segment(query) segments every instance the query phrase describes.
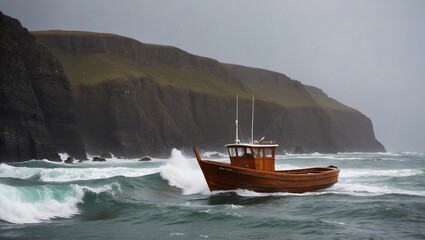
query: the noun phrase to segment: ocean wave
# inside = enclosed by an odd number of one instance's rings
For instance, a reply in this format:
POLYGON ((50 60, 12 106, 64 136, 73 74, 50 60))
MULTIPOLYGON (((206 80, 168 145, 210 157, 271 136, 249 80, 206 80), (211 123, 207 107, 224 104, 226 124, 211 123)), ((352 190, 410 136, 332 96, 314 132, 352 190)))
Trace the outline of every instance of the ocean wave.
POLYGON ((352 183, 336 183, 333 187, 326 189, 318 191, 301 193, 294 193, 276 192, 270 193, 256 192, 248 190, 242 189, 222 191, 214 191, 211 195, 217 195, 230 193, 234 193, 242 197, 259 197, 282 196, 291 196, 300 197, 313 196, 333 194, 348 195, 355 196, 378 196, 382 195, 395 194, 413 196, 425 196, 425 191, 417 191, 393 188, 386 186, 376 186, 364 184, 352 183))
POLYGON ((289 164, 276 163, 275 165, 275 169, 280 170, 280 169, 282 170, 286 170, 297 169, 302 168, 302 167, 289 164))
POLYGON ((359 152, 339 152, 341 153, 333 154, 312 153, 308 154, 295 154, 277 155, 277 158, 281 158, 286 159, 284 158, 305 159, 320 159, 343 160, 369 160, 373 159, 384 160, 403 160, 403 158, 416 157, 425 157, 425 153, 411 152, 378 152, 374 153, 370 152, 371 153, 359 152))
POLYGON ((295 159, 293 160, 300 159, 318 159, 337 160, 367 160, 367 158, 356 156, 337 155, 321 154, 317 154, 288 154, 284 156, 277 156, 277 159, 295 159))
POLYGON ((119 187, 115 186, 117 183, 112 184, 99 187, 95 187, 81 186, 74 184, 66 186, 49 185, 39 186, 11 186, 3 184, 0 184, 0 219, 12 223, 20 224, 27 223, 38 223, 50 220, 56 218, 69 218, 80 213, 78 208, 78 204, 83 202, 85 192, 92 192, 96 193, 107 192, 114 192, 117 188, 119 191, 119 187))
POLYGON ((133 177, 139 177, 152 174, 159 172, 159 168, 140 168, 118 167, 112 167, 100 168, 96 167, 84 168, 72 168, 68 167, 62 168, 39 168, 17 167, 4 164, 0 164, 0 177, 5 178, 27 179, 37 177, 40 181, 49 182, 66 182, 88 180, 111 178, 116 176, 133 177))
POLYGON ((375 176, 376 177, 406 177, 420 175, 424 174, 424 171, 419 169, 405 169, 393 170, 395 169, 388 170, 384 170, 362 169, 343 169, 340 173, 340 177, 347 178, 371 177, 375 176))
POLYGON ((331 193, 358 196, 378 196, 383 195, 394 194, 414 196, 425 196, 425 191, 416 191, 396 188, 394 187, 365 184, 355 183, 337 183, 332 189, 331 193))
POLYGON ((16 162, 10 163, 12 165, 18 167, 30 167, 49 168, 68 167, 72 167, 71 165, 62 163, 63 162, 50 161, 46 159, 42 159, 44 160, 32 160, 20 162, 16 162))
POLYGON ((160 176, 164 179, 168 181, 169 185, 179 188, 183 190, 183 194, 187 195, 196 194, 209 194, 209 189, 206 182, 201 170, 196 160, 191 158, 184 157, 180 151, 173 148, 170 159, 168 159, 167 164, 160 167, 160 176))

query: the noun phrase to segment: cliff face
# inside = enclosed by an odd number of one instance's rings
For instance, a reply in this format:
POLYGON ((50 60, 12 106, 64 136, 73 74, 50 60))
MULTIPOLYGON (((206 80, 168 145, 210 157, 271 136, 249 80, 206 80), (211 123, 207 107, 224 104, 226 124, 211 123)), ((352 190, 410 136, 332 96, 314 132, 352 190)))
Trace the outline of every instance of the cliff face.
MULTIPOLYGON (((223 144, 234 142, 235 99, 217 96, 169 87, 159 87, 153 79, 146 78, 109 81, 93 86, 78 85, 75 90, 79 120, 87 148, 94 152, 111 151, 117 155, 131 157, 135 157, 143 155, 163 155, 169 153, 170 148, 190 149, 193 145, 206 150, 223 150, 223 144)), ((352 112, 329 111, 319 108, 308 107, 296 108, 288 108, 275 104, 262 101, 256 101, 255 124, 255 137, 259 138, 264 135, 269 139, 277 140, 287 151, 292 151, 296 145, 301 145, 305 151, 331 152, 342 151, 376 151, 376 143, 369 119, 358 113, 352 112)), ((241 99, 239 104, 240 114, 241 139, 248 140, 250 132, 250 118, 251 100, 241 99)))
POLYGON ((286 145, 292 150, 298 143, 305 150, 309 152, 368 152, 385 151, 384 146, 376 140, 371 120, 359 111, 344 105, 329 97, 321 90, 315 87, 303 85, 298 81, 292 80, 283 74, 259 69, 227 64, 226 66, 232 73, 240 78, 245 88, 255 92, 255 89, 262 89, 257 95, 266 94, 263 98, 270 102, 274 102, 279 105, 288 107, 287 117, 291 126, 283 131, 292 135, 290 139, 285 139, 286 145))
POLYGON ((267 139, 278 141, 281 147, 290 152, 298 145, 310 152, 367 151, 384 151, 383 146, 375 138, 371 121, 358 111, 343 105, 328 97, 318 89, 303 84, 279 73, 247 67, 219 63, 215 60, 193 55, 172 47, 144 44, 131 39, 115 35, 78 32, 49 31, 34 33, 39 41, 54 51, 64 65, 65 71, 70 78, 76 103, 78 121, 84 141, 89 152, 95 153, 109 151, 117 155, 132 157, 144 155, 167 155, 172 147, 187 149, 194 146, 208 150, 224 151, 223 144, 234 142, 235 94, 240 96, 239 114, 242 139, 247 141, 250 136, 251 102, 250 97, 253 93, 256 97, 255 128, 255 139, 265 135, 267 139))
POLYGON ((0 109, 0 162, 15 161, 22 161, 32 159, 41 159, 60 160, 58 152, 66 152, 77 159, 86 159, 85 149, 77 129, 75 113, 75 107, 69 83, 57 58, 46 48, 38 43, 34 37, 15 19, 5 16, 0 11, 0 74, 1 78, 0 93, 1 102, 0 109))

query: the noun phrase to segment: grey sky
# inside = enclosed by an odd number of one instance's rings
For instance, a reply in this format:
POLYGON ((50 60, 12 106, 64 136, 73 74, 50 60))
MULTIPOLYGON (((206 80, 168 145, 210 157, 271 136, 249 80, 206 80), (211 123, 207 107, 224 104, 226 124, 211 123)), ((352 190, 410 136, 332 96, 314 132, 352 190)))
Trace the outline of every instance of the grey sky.
POLYGON ((389 151, 416 151, 425 152, 425 65, 425 0, 374 0, 338 1, 334 0, 318 1, 283 0, 273 1, 201 1, 197 0, 183 1, 144 1, 138 0, 124 1, 64 0, 12 1, 0 0, 0 10, 6 14, 19 19, 29 30, 63 29, 108 32, 128 36, 143 42, 172 45, 192 53, 213 58, 220 61, 274 70, 285 74, 304 83, 316 86, 322 89, 330 96, 361 111, 372 119, 377 137, 389 151))

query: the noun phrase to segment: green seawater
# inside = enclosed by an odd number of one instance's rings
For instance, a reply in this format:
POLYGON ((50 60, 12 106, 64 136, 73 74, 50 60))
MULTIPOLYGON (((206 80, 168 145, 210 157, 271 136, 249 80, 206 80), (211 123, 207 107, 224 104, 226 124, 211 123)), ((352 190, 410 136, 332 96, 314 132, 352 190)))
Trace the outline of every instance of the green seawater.
MULTIPOLYGON (((341 168, 339 182, 332 187, 323 191, 300 194, 281 193, 277 194, 258 193, 242 190, 210 193, 194 156, 184 156, 174 149, 170 159, 154 159, 149 162, 140 162, 134 159, 110 159, 106 162, 88 162, 71 164, 36 161, 0 165, 0 239, 216 239, 425 239, 425 153, 355 153, 296 155, 277 156, 276 169, 291 169, 307 167, 335 165, 341 168)), ((219 161, 227 161, 224 155, 219 161)))

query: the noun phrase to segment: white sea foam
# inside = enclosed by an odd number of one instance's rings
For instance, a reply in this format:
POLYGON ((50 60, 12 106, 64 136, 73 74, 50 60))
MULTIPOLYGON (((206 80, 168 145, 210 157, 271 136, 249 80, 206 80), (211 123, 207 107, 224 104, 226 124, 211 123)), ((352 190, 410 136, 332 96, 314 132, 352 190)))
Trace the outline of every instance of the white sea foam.
POLYGON ((276 163, 275 168, 277 170, 289 170, 302 168, 300 166, 296 166, 288 164, 286 164, 276 163))
POLYGON ((329 194, 328 190, 318 191, 314 192, 298 193, 275 192, 271 193, 257 192, 243 189, 236 189, 238 190, 224 191, 216 191, 212 193, 215 194, 221 194, 227 192, 235 192, 237 195, 245 197, 256 197, 275 196, 301 196, 312 195, 316 195, 329 194))
POLYGON ((339 194, 357 196, 376 196, 390 194, 397 194, 415 196, 425 196, 425 191, 415 191, 393 188, 386 186, 376 186, 363 184, 353 183, 336 183, 333 187, 326 189, 318 191, 301 193, 286 193, 282 192, 270 193, 263 193, 240 189, 236 190, 226 191, 214 191, 212 195, 218 194, 222 194, 228 192, 234 192, 238 195, 244 197, 254 197, 277 196, 295 196, 299 197, 308 196, 312 196, 330 194, 339 194))
POLYGON ((120 186, 118 182, 114 182, 106 185, 94 187, 85 186, 81 186, 76 184, 71 184, 71 186, 75 188, 78 191, 88 191, 99 194, 99 193, 106 192, 111 193, 109 194, 114 195, 118 192, 122 193, 121 187, 120 186))
POLYGON ((383 170, 363 169, 343 169, 340 173, 340 177, 347 178, 371 177, 375 176, 376 177, 407 177, 412 176, 419 175, 423 174, 423 171, 418 169, 405 169, 393 170, 395 169, 389 170, 383 170))
POLYGON ((281 157, 284 159, 318 159, 337 160, 367 160, 367 158, 359 157, 360 156, 342 155, 334 155, 316 154, 286 154, 288 155, 281 157))
MULTIPOLYGON (((287 154, 281 157, 284 159, 286 158, 295 159, 320 159, 343 160, 369 160, 373 159, 386 160, 403 160, 399 158, 408 157, 424 157, 425 153, 409 152, 396 152, 398 153, 388 152, 367 153, 361 152, 342 152, 337 154, 323 154, 319 153, 305 154, 287 154)), ((280 155, 276 156, 280 158, 280 155)))
POLYGON ((84 192, 86 191, 90 191, 98 193, 108 191, 112 191, 113 187, 112 185, 108 185, 96 188, 72 184, 66 187, 45 185, 43 186, 11 186, 3 184, 0 184, 0 219, 12 223, 22 224, 23 223, 37 223, 50 220, 56 218, 69 218, 79 213, 78 204, 83 202, 84 192))
POLYGON ((390 177, 399 178, 422 175, 424 171, 417 169, 393 169, 389 170, 365 169, 342 169, 339 176, 339 182, 326 191, 329 193, 353 195, 354 196, 376 196, 390 194, 397 194, 417 196, 425 196, 425 191, 404 189, 402 187, 394 185, 383 185, 383 183, 374 180, 384 177, 390 177))
POLYGON ((36 176, 42 181, 49 182, 64 182, 84 180, 103 179, 117 176, 134 177, 139 177, 152 174, 159 172, 159 168, 140 168, 118 167, 113 167, 99 168, 94 166, 89 168, 73 168, 67 167, 59 168, 39 168, 17 167, 4 164, 0 164, 0 177, 23 179, 27 179, 36 176))
POLYGON ((70 156, 66 153, 59 153, 59 155, 61 159, 61 160, 65 160, 70 156))
POLYGON ((344 194, 356 196, 375 196, 391 194, 397 194, 415 196, 425 196, 425 191, 415 191, 402 189, 394 187, 368 184, 352 183, 345 183, 341 182, 336 184, 332 189, 331 193, 340 194, 344 194))
POLYGON ((174 232, 169 234, 171 236, 185 236, 185 234, 183 233, 178 232, 174 232))
POLYGON ((196 160, 197 159, 184 157, 180 151, 173 148, 170 159, 167 160, 167 164, 160 167, 160 173, 161 177, 168 181, 170 185, 183 189, 183 194, 187 195, 200 193, 203 194, 209 194, 209 190, 201 170, 196 160))

